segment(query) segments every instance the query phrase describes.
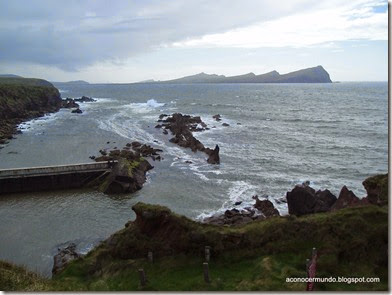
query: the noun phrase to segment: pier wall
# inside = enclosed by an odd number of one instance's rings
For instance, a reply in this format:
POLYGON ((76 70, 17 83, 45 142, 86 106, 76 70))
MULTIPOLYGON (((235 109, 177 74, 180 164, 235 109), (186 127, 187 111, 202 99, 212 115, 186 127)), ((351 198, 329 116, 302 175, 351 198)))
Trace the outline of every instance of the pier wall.
POLYGON ((0 169, 0 194, 27 192, 63 189, 79 188, 84 186, 91 181, 111 169, 113 163, 103 162, 99 162, 97 163, 91 163, 67 165, 24 168, 16 169, 0 169))

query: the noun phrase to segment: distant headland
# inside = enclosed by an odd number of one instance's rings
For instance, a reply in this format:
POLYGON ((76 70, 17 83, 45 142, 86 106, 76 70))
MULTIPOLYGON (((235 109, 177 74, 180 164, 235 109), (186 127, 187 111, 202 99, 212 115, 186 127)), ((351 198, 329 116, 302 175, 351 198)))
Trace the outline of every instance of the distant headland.
POLYGON ((318 66, 299 70, 285 74, 279 74, 276 70, 263 74, 257 75, 251 72, 247 74, 235 76, 228 76, 212 74, 207 74, 203 72, 198 74, 171 80, 161 81, 144 81, 138 83, 171 83, 175 84, 200 83, 332 83, 328 72, 320 65, 318 66))

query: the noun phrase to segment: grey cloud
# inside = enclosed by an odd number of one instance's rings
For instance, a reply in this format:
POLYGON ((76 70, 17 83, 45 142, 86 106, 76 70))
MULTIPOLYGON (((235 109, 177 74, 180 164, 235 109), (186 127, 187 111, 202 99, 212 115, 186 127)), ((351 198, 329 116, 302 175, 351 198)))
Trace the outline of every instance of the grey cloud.
POLYGON ((219 33, 227 30, 278 17, 316 5, 317 1, 309 0, 300 0, 294 5, 280 6, 278 1, 224 0, 207 1, 203 0, 143 1, 46 1, 39 0, 29 1, 12 1, 0 0, 0 62, 26 62, 54 66, 71 72, 100 61, 121 60, 142 53, 150 51, 162 45, 211 33, 219 33))

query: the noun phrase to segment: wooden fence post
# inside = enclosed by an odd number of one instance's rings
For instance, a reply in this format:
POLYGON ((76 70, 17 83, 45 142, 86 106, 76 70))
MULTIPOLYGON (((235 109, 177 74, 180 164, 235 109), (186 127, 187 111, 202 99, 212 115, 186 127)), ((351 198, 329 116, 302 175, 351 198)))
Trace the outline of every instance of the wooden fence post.
POLYGON ((154 252, 150 251, 148 253, 148 258, 149 262, 153 263, 153 253, 154 252))
POLYGON ((209 246, 205 246, 205 258, 208 263, 210 260, 210 251, 211 247, 209 246))
POLYGON ((144 270, 145 269, 140 269, 138 270, 139 274, 139 277, 141 286, 144 287, 146 284, 146 276, 144 270))
POLYGON ((204 264, 203 262, 203 265, 204 279, 206 283, 210 283, 209 269, 208 264, 206 261, 204 264))

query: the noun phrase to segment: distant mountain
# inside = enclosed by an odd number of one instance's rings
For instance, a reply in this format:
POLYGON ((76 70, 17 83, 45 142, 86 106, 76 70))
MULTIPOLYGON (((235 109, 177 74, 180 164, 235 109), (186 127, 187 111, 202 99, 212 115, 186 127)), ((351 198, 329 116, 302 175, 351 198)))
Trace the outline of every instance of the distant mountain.
POLYGON ((82 80, 74 80, 76 81, 61 82, 56 82, 59 83, 70 84, 83 85, 90 84, 89 82, 82 80))
POLYGON ((0 74, 0 77, 9 78, 23 78, 22 76, 11 74, 0 74))
POLYGON ((143 80, 135 83, 149 83, 158 82, 153 79, 149 79, 147 80, 143 80))
POLYGON ((198 74, 171 80, 156 82, 157 83, 174 83, 172 84, 181 83, 332 83, 332 82, 328 73, 320 64, 319 66, 300 70, 281 75, 276 71, 272 71, 264 74, 258 75, 251 73, 235 76, 231 76, 227 77, 223 75, 207 74, 203 72, 198 74))

